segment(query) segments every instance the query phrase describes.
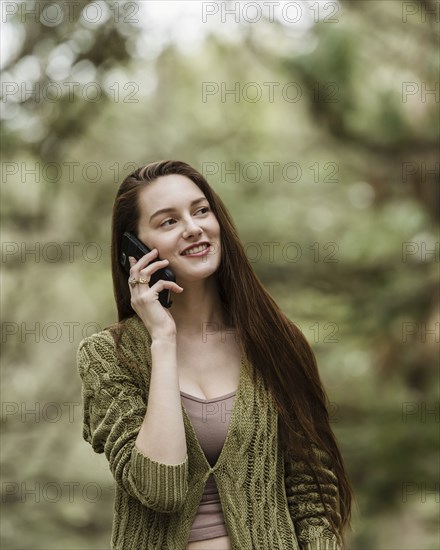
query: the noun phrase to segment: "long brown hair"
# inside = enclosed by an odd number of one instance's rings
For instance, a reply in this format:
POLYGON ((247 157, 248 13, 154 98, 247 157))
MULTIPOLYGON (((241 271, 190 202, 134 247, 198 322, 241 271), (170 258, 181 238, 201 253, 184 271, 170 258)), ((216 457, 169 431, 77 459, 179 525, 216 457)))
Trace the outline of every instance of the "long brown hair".
POLYGON ((350 524, 353 493, 336 440, 329 423, 329 401, 320 378, 314 353, 300 329, 288 319, 262 285, 250 264, 231 217, 223 202, 201 174, 189 165, 180 161, 164 160, 142 166, 126 177, 118 190, 113 208, 111 254, 113 283, 119 321, 123 321, 136 313, 131 306, 126 274, 119 262, 121 237, 125 230, 136 234, 140 213, 138 201, 139 193, 150 183, 162 176, 176 174, 186 176, 198 186, 206 197, 219 223, 221 232, 221 260, 217 273, 219 293, 228 326, 234 327, 239 341, 251 363, 261 374, 265 384, 274 398, 279 414, 279 438, 283 447, 291 457, 297 457, 305 461, 317 485, 324 511, 339 541, 343 543, 343 530, 350 524), (339 485, 339 511, 327 509, 321 489, 321 483, 315 473, 315 469, 319 464, 312 447, 317 447, 329 454, 339 485))

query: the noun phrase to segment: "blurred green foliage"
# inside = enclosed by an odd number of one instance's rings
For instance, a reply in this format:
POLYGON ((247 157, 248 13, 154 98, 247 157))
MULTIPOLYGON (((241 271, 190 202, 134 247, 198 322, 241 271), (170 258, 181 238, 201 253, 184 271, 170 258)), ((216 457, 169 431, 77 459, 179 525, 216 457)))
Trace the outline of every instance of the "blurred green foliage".
MULTIPOLYGON (((94 81, 107 90, 97 102, 78 94, 55 101, 22 98, 3 103, 2 150, 3 275, 2 456, 2 549, 109 548, 113 497, 112 480, 104 457, 96 455, 81 437, 81 393, 74 357, 80 339, 116 320, 109 257, 111 208, 119 183, 136 166, 166 157, 185 160, 204 172, 231 212, 256 272, 286 314, 300 326, 314 349, 331 403, 332 420, 357 496, 349 549, 438 549, 438 479, 439 173, 438 25, 424 11, 438 2, 340 1, 335 23, 322 19, 303 31, 282 21, 236 22, 225 32, 209 32, 198 47, 180 47, 148 18, 148 2, 139 2, 139 23, 111 17, 86 25, 79 14, 51 27, 19 11, 7 20, 21 44, 3 68, 3 83, 31 82, 35 64, 39 84, 94 81), (222 87, 239 90, 238 98, 221 92, 222 87), (39 178, 24 173, 36 165, 39 178), (274 83, 272 101, 266 83, 274 83), (67 163, 77 163, 73 177, 67 163), (437 88, 437 95, 422 93, 437 88)), ((199 34, 207 32, 193 12, 199 34)), ((39 10, 54 2, 38 2, 39 10)))

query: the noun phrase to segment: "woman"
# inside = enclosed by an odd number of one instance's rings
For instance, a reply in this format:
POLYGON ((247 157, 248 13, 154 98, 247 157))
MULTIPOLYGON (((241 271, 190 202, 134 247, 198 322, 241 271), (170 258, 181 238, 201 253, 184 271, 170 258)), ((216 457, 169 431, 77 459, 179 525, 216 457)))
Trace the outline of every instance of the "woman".
POLYGON ((112 272, 119 322, 81 341, 78 352, 78 366, 83 384, 84 410, 84 437, 98 453, 105 452, 116 483, 112 548, 172 550, 338 550, 343 544, 343 530, 350 522, 352 490, 329 421, 326 396, 320 380, 314 355, 300 330, 288 320, 258 280, 246 256, 225 205, 199 172, 182 161, 161 161, 141 167, 125 179, 117 192, 112 219, 112 272), (119 262, 121 237, 125 231, 133 233, 152 250, 137 261, 132 259, 129 280, 119 262), (154 272, 167 266, 174 272, 177 282, 160 280, 150 287, 148 283, 154 272), (166 310, 159 301, 159 292, 165 289, 172 291, 172 307, 166 310))

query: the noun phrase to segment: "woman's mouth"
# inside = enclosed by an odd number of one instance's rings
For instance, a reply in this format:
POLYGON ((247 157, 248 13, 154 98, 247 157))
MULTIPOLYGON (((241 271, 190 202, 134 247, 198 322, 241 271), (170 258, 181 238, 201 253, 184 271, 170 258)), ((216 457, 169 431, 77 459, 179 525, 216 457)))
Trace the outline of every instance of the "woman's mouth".
POLYGON ((207 254, 210 250, 211 249, 211 245, 204 243, 204 244, 197 246, 191 248, 182 253, 183 256, 203 256, 207 254))

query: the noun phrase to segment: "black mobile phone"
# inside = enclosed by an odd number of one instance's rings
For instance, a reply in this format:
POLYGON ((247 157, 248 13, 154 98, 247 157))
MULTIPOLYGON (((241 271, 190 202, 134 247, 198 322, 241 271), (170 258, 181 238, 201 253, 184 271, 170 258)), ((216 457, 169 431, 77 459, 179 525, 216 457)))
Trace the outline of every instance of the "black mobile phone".
MULTIPOLYGON (((122 239, 121 246, 120 263, 128 275, 131 267, 129 260, 129 256, 131 256, 138 260, 146 254, 150 252, 150 249, 134 235, 129 232, 124 232, 122 239)), ((170 268, 162 268, 153 273, 150 280, 149 286, 151 286, 161 279, 169 281, 176 282, 175 276, 173 272, 170 268)), ((159 300, 162 306, 166 308, 170 308, 172 304, 171 297, 171 289, 165 289, 159 292, 159 300)), ((153 260, 153 262, 157 261, 161 258, 157 258, 153 260)))

